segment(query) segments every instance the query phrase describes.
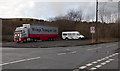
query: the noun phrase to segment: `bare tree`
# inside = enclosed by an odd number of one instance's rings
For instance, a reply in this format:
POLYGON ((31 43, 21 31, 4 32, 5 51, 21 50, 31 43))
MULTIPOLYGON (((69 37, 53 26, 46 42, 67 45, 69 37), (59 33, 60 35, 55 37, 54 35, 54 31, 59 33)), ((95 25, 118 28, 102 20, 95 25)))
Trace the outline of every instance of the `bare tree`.
POLYGON ((114 18, 117 18, 117 15, 116 15, 118 11, 117 10, 118 7, 116 6, 118 6, 116 2, 102 2, 100 3, 99 4, 99 18, 102 23, 106 22, 107 23, 111 23, 115 22, 116 19, 114 18))
POLYGON ((106 2, 103 3, 103 2, 99 4, 99 17, 102 23, 104 23, 106 19, 106 15, 105 12, 106 14, 105 10, 106 6, 106 2))
POLYGON ((67 13, 66 15, 62 16, 57 16, 53 18, 49 18, 50 21, 63 20, 76 21, 81 21, 83 19, 83 15, 81 10, 77 10, 77 11, 73 9, 70 9, 67 13))
POLYGON ((82 11, 81 10, 79 11, 80 10, 76 11, 72 9, 71 10, 70 9, 66 15, 66 19, 73 21, 81 21, 83 17, 82 15, 82 11))

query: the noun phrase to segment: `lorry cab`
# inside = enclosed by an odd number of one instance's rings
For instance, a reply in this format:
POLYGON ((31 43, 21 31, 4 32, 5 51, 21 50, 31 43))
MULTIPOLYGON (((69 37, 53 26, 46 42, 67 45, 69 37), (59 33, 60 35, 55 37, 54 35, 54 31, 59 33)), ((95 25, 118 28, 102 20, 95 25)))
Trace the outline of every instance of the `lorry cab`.
POLYGON ((28 34, 28 30, 24 27, 18 27, 15 29, 14 36, 14 40, 15 42, 19 42, 24 41, 22 40, 28 37, 28 36, 27 32, 28 34))
POLYGON ((83 39, 85 37, 82 35, 77 31, 68 31, 66 32, 62 32, 62 39, 68 40, 69 39, 83 39))

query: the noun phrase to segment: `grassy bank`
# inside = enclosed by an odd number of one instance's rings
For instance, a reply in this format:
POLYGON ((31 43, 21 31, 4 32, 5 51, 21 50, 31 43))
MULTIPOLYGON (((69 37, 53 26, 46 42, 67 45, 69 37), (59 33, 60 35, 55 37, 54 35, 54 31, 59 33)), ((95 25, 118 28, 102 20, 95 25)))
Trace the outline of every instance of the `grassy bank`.
POLYGON ((94 40, 92 41, 91 39, 91 44, 96 44, 103 43, 114 42, 118 41, 118 38, 106 38, 102 39, 98 39, 98 41, 94 40))

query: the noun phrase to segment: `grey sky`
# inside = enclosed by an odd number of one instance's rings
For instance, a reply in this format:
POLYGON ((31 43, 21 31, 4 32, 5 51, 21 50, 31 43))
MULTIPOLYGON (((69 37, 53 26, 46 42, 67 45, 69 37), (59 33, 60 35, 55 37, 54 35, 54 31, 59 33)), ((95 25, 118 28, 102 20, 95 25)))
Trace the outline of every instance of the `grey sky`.
MULTIPOLYGON (((54 0, 43 0, 45 1, 39 0, 25 0, 27 1, 21 0, 1 0, 0 3, 0 17, 3 18, 27 18, 25 17, 30 18, 44 19, 46 20, 52 17, 63 15, 65 15, 69 9, 82 10, 83 12, 83 14, 84 16, 91 15, 94 20, 95 14, 95 0, 75 0, 77 1, 71 0, 60 0, 62 1, 54 0)), ((113 7, 109 8, 111 10, 112 8, 113 7)), ((114 0, 112 1, 116 1, 118 0, 114 0)), ((100 0, 102 1, 104 0, 100 0)))

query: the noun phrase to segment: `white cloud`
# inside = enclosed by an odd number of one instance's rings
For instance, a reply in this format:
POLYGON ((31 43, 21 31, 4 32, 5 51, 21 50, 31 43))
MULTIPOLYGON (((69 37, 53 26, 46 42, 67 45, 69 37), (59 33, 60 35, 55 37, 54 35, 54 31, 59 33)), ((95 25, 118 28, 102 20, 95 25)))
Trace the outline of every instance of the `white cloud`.
POLYGON ((30 8, 34 7, 34 2, 30 1, 26 2, 23 0, 8 0, 6 1, 0 1, 0 17, 24 17, 25 15, 26 10, 30 9, 30 8))
MULTIPOLYGON (((59 15, 63 15, 70 9, 80 9, 84 10, 84 13, 87 14, 92 14, 94 17, 95 13, 95 1, 97 0, 0 0, 0 18, 12 18, 27 17, 37 18, 48 19, 50 17, 58 16, 59 15), (82 3, 84 2, 89 2, 87 3, 82 3)), ((110 1, 108 0, 104 0, 105 1, 110 1)), ((117 0, 112 0, 115 1, 119 1, 117 0)), ((99 1, 103 1, 103 0, 99 0, 99 1)))

